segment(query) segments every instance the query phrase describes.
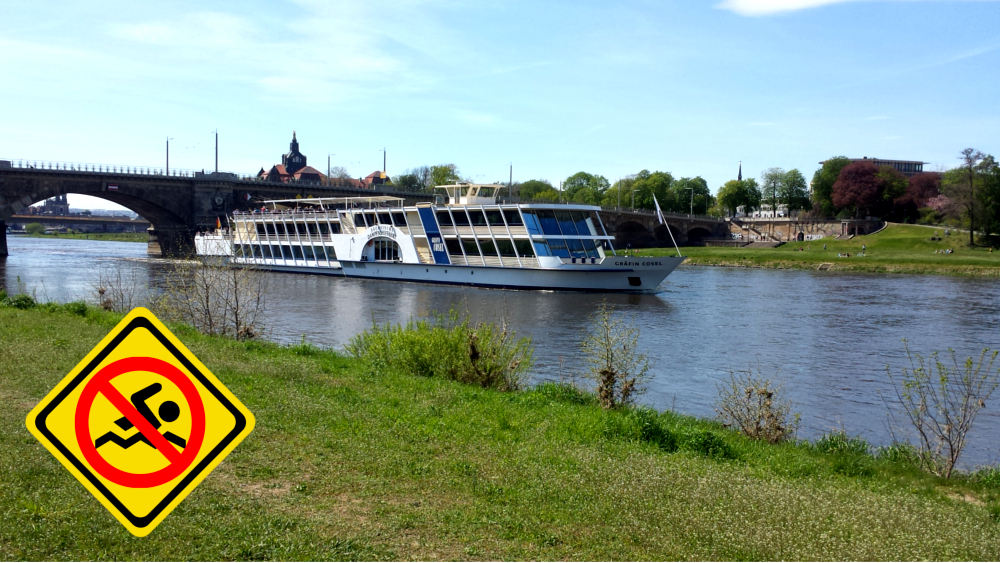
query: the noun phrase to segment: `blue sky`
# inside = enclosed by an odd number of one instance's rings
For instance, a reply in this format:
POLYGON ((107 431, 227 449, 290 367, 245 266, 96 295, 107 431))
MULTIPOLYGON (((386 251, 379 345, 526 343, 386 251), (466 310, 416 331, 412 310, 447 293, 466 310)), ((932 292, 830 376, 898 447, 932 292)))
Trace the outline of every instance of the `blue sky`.
POLYGON ((248 174, 280 161, 294 129, 310 164, 325 171, 327 156, 357 177, 381 168, 383 147, 387 148, 389 175, 420 165, 455 163, 463 175, 481 183, 506 179, 512 162, 515 180, 546 179, 554 183, 582 169, 612 179, 644 169, 705 177, 713 191, 735 175, 741 160, 745 176, 757 176, 767 167, 798 168, 810 179, 820 160, 836 155, 925 160, 931 168, 956 165, 958 152, 968 146, 1000 154, 1000 1, 713 0, 704 2, 397 1, 179 2, 166 3, 6 1, 0 5, 0 158, 163 166, 166 138, 170 136, 172 168, 212 169, 215 128, 220 133, 220 169, 248 174))

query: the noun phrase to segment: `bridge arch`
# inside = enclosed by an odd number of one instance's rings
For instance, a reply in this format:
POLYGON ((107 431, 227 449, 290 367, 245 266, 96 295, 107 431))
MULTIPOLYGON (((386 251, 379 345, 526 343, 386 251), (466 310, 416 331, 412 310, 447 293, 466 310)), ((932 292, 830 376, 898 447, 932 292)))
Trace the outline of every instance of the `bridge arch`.
POLYGON ((706 238, 711 238, 713 233, 709 230, 703 227, 696 227, 689 230, 687 234, 687 243, 702 243, 706 238))
POLYGON ((628 247, 637 248, 643 248, 655 246, 655 239, 653 235, 647 228, 647 227, 636 221, 625 221, 618 224, 614 233, 615 239, 614 243, 616 248, 624 249, 628 247))

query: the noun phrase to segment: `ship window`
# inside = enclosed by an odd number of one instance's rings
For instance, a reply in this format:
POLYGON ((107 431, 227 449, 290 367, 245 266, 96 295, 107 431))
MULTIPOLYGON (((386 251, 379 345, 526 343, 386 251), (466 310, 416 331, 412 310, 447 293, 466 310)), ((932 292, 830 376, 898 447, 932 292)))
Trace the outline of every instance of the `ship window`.
POLYGON ((599 220, 599 216, 597 212, 590 212, 591 221, 598 236, 607 236, 606 232, 603 227, 603 223, 599 220))
POLYGON ((542 233, 538 218, 534 212, 526 209, 522 211, 524 219, 525 225, 529 233, 535 235, 541 235, 542 233))
POLYGON ((258 249, 261 253, 259 257, 266 258, 271 258, 272 256, 270 250, 270 245, 263 245, 258 248, 258 249))
POLYGON ((375 261, 400 261, 399 245, 394 241, 388 240, 378 240, 374 240, 375 261))
POLYGON ((586 220, 588 215, 584 212, 576 211, 571 211, 572 218, 580 235, 585 236, 589 236, 592 234, 586 220))
POLYGON ((529 240, 521 239, 515 239, 513 242, 518 254, 523 257, 533 257, 534 255, 532 248, 531 242, 529 240))
POLYGON ((288 245, 281 245, 281 249, 284 259, 292 259, 293 257, 292 251, 290 246, 288 245))
POLYGON ((566 239, 549 239, 549 247, 553 256, 565 258, 570 258, 569 250, 566 246, 566 239))
POLYGON ((451 239, 449 238, 444 240, 449 254, 461 256, 463 254, 461 244, 458 239, 451 239))
POLYGON ((505 257, 516 257, 517 255, 515 251, 513 243, 508 239, 497 239, 496 243, 500 256, 505 257))
POLYGON ((256 258, 260 258, 262 257, 261 246, 259 245, 253 245, 253 256, 256 258))
POLYGON ((356 213, 353 215, 354 219, 354 223, 356 227, 365 227, 366 225, 363 213, 356 213))
POLYGON ((263 224, 258 224, 256 225, 257 233, 260 235, 265 235, 267 231, 266 230, 266 226, 263 224))
POLYGON ((492 240, 480 240, 480 246, 482 250, 484 256, 498 256, 497 249, 492 240))
POLYGON ((365 219, 369 227, 373 226, 377 224, 376 216, 375 212, 365 212, 365 219))
POLYGON ((312 246, 304 246, 301 248, 301 252, 305 260, 314 260, 314 254, 312 246))
POLYGON ((520 214, 517 209, 504 209, 503 214, 509 226, 523 226, 524 224, 521 218, 520 214))
POLYGON ((579 234, 573 219, 572 215, 569 211, 561 210, 557 210, 555 213, 560 227, 564 235, 575 236, 579 234))
POLYGON ((440 211, 437 211, 436 215, 439 225, 444 226, 452 226, 453 224, 452 218, 448 212, 444 210, 440 211))
POLYGON ((538 256, 552 256, 551 250, 548 245, 546 241, 534 241, 534 247, 538 256))
POLYGON ((465 254, 469 256, 481 256, 479 248, 476 244, 475 240, 471 239, 461 239, 461 243, 465 251, 465 254))
POLYGON ((331 246, 327 246, 323 248, 326 250, 327 256, 329 260, 336 260, 337 258, 335 250, 335 248, 331 246))
POLYGON ((551 210, 539 210, 537 213, 538 219, 544 234, 549 235, 554 235, 558 236, 562 234, 559 228, 559 223, 557 222, 555 213, 551 210))
POLYGON ((276 234, 281 235, 286 235, 285 226, 283 223, 279 223, 275 225, 275 228, 276 234))
MULTIPOLYGON (((332 230, 331 231, 332 233, 337 234, 341 233, 341 225, 338 221, 338 223, 331 223, 330 226, 332 230)), ((325 230, 323 234, 326 234, 325 230)))
POLYGON ((594 240, 586 239, 582 241, 588 257, 599 258, 600 256, 596 247, 594 240))
POLYGON ((471 222, 473 226, 487 226, 486 218, 483 212, 479 210, 469 210, 469 214, 471 222))
POLYGON ((378 223, 386 225, 392 225, 392 219, 390 213, 386 212, 381 212, 377 214, 378 218, 378 223))
POLYGON ((455 209, 452 213, 454 220, 454 224, 457 226, 466 226, 470 225, 469 219, 464 209, 455 209))
POLYGON ((495 226, 504 227, 505 225, 503 218, 503 214, 498 210, 487 210, 486 213, 486 217, 490 226, 495 226))
POLYGON ((407 225, 405 214, 401 212, 393 212, 392 215, 393 224, 400 227, 406 227, 407 225))
POLYGON ((575 258, 582 258, 587 256, 586 250, 585 250, 581 239, 567 239, 566 243, 571 256, 575 258))

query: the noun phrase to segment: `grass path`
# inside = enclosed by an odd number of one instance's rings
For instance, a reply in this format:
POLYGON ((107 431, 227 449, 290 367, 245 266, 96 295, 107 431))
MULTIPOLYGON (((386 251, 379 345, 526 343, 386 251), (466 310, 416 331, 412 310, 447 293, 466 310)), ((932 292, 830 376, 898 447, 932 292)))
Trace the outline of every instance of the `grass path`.
MULTIPOLYGON (((1000 277, 1000 248, 991 253, 988 248, 968 248, 967 233, 952 231, 944 237, 944 230, 912 225, 890 224, 887 228, 876 234, 858 236, 846 241, 829 238, 808 242, 791 242, 775 248, 686 247, 683 251, 688 257, 687 264, 722 266, 805 269, 817 269, 821 263, 831 264, 830 270, 865 272, 961 275, 1000 277), (942 241, 930 240, 936 234, 942 241), (953 253, 943 254, 946 249, 953 249, 953 253), (866 248, 862 257, 862 245, 866 248)), ((640 251, 642 255, 674 255, 674 249, 661 248, 640 251)))
POLYGON ((140 242, 144 243, 148 242, 148 234, 144 232, 139 233, 83 233, 61 234, 31 235, 34 238, 59 239, 70 239, 93 240, 106 241, 129 242, 140 242))
POLYGON ((176 334, 255 414, 258 428, 147 539, 135 539, 25 430, 25 415, 113 326, 117 318, 95 311, 0 310, 0 500, 0 559, 34 560, 459 559, 709 559, 1000 560, 1000 484, 966 479, 945 483, 904 466, 866 456, 825 454, 805 445, 768 446, 748 441, 707 422, 664 413, 661 419, 682 435, 720 440, 727 455, 708 454, 694 446, 668 453, 630 433, 630 413, 601 411, 585 396, 554 386, 508 395, 451 382, 390 373, 372 374, 355 360, 306 346, 289 348, 208 338, 181 327, 176 334))

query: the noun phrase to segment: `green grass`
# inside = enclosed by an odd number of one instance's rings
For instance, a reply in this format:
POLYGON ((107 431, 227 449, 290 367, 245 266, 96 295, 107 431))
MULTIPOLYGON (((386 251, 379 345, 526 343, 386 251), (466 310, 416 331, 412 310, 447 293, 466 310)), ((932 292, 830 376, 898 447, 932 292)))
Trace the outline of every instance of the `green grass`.
MULTIPOLYGON (((942 274, 986 276, 1000 276, 1000 248, 991 253, 988 247, 968 247, 968 233, 953 231, 945 238, 944 229, 907 225, 891 225, 879 233, 859 236, 849 240, 824 239, 808 242, 790 242, 776 248, 688 247, 683 250, 689 264, 743 267, 815 269, 822 263, 830 263, 832 270, 889 273, 942 274), (955 251, 951 254, 934 253, 948 248, 955 251), (858 256, 863 245, 867 245, 865 256, 858 256), (936 232, 943 241, 930 241, 936 232), (850 252, 851 257, 837 257, 850 252)), ((640 251, 642 255, 674 255, 676 250, 664 248, 640 251)))
POLYGON ((866 446, 841 435, 810 444, 765 445, 741 438, 712 422, 642 409, 608 412, 597 407, 591 395, 557 385, 505 393, 437 378, 373 372, 356 360, 304 344, 288 347, 207 337, 181 326, 174 333, 256 414, 257 429, 146 539, 134 539, 25 429, 25 415, 121 318, 74 304, 21 309, 0 306, 0 548, 1 559, 34 560, 131 559, 180 560, 312 559, 874 559, 997 560, 1000 556, 1000 477, 995 471, 945 481, 922 474, 907 463, 870 455, 866 446))
POLYGON ((32 238, 48 238, 71 239, 93 240, 106 241, 131 242, 148 242, 148 234, 144 232, 139 233, 68 233, 36 235, 32 238))

